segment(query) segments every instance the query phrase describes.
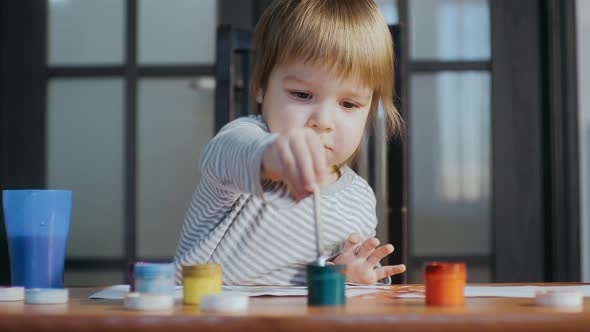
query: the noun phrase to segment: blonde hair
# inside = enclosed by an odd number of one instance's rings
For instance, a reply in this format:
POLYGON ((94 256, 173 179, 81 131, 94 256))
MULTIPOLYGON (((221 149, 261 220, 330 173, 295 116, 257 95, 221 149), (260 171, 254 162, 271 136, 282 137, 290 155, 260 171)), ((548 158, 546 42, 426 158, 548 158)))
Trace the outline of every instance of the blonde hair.
POLYGON ((369 125, 376 117, 379 99, 381 99, 385 115, 387 132, 391 134, 401 129, 402 119, 393 103, 394 79, 394 66, 393 43, 391 34, 381 12, 373 0, 274 0, 265 11, 257 24, 254 36, 255 57, 251 91, 254 95, 259 91, 265 91, 271 72, 275 66, 297 60, 315 64, 320 64, 336 71, 341 78, 356 77, 365 86, 373 89, 373 97, 368 120, 369 125))

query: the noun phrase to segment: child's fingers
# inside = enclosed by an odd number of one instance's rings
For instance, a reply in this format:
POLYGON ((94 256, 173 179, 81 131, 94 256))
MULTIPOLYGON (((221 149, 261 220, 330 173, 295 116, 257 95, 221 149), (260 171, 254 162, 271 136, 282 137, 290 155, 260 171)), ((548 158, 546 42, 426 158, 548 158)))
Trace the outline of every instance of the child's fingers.
POLYGON ((360 235, 357 233, 355 232, 350 234, 345 244, 344 245, 342 252, 348 252, 356 249, 357 244, 360 242, 360 235))
POLYGON ((281 165, 282 180, 286 183, 289 190, 296 198, 300 197, 300 190, 298 186, 297 181, 299 178, 299 174, 296 163, 295 158, 290 148, 288 141, 287 140, 278 142, 279 146, 279 157, 281 165))
POLYGON ((278 154, 281 165, 281 172, 284 178, 289 175, 290 171, 296 167, 295 159, 291 151, 290 146, 288 140, 279 138, 276 142, 277 146, 278 154))
POLYGON ((321 183, 321 180, 327 176, 327 165, 326 154, 323 142, 319 139, 318 135, 310 131, 306 135, 307 144, 312 156, 312 160, 317 181, 321 183))
POLYGON ((368 257, 379 244, 380 243, 378 239, 376 238, 371 238, 364 241, 364 242, 360 247, 357 253, 357 256, 364 258, 368 257))
POLYGON ((306 142, 299 139, 291 140, 290 146, 295 158, 299 172, 300 177, 298 183, 301 191, 301 195, 307 192, 313 191, 315 183, 315 175, 314 168, 310 152, 306 142))
POLYGON ((384 278, 405 272, 406 268, 404 264, 399 264, 401 265, 386 266, 374 269, 376 273, 378 281, 379 280, 384 279, 384 278))
POLYGON ((387 244, 376 249, 371 253, 367 259, 367 263, 368 262, 373 266, 374 266, 382 259, 393 252, 394 248, 391 244, 387 244))
POLYGON ((287 180, 285 180, 283 181, 286 186, 288 191, 293 195, 296 200, 300 200, 300 197, 293 185, 287 180))

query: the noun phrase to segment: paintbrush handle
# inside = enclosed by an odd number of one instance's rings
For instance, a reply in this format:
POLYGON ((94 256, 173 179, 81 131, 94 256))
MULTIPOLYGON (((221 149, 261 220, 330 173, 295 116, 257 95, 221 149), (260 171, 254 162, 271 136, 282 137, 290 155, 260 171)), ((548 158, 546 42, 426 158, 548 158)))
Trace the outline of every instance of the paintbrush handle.
POLYGON ((317 257, 318 262, 322 256, 323 249, 322 244, 323 244, 321 223, 320 218, 321 214, 320 193, 319 187, 315 188, 313 196, 314 206, 314 215, 315 233, 317 257))

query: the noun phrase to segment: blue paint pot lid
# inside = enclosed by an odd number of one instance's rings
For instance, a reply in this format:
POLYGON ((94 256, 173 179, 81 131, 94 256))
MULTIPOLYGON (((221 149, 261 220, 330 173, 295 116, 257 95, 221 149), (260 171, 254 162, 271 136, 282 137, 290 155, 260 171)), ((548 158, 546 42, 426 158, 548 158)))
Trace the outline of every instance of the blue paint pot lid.
POLYGON ((149 277, 160 276, 173 277, 175 272, 173 264, 169 263, 142 263, 144 262, 135 264, 134 275, 135 278, 149 277))

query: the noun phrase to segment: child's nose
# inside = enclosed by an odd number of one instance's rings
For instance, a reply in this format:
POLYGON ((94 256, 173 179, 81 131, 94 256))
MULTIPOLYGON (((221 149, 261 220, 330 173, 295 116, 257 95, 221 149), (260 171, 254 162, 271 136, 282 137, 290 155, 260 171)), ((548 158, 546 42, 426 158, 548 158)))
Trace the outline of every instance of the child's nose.
POLYGON ((309 126, 316 130, 324 132, 328 132, 332 131, 334 127, 333 120, 332 111, 329 107, 321 106, 313 113, 309 120, 309 126))

